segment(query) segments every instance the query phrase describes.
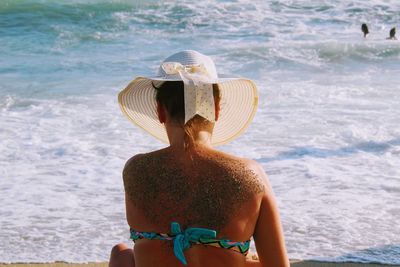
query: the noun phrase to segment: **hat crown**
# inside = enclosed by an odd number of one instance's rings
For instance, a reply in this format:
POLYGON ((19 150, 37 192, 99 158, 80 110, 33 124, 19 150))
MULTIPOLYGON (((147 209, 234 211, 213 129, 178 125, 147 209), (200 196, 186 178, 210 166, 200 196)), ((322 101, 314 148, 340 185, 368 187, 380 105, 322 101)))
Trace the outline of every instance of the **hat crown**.
POLYGON ((163 63, 170 62, 174 62, 179 63, 184 66, 198 66, 202 65, 206 70, 209 77, 217 80, 218 76, 214 62, 211 58, 196 51, 192 50, 185 50, 174 54, 165 59, 159 67, 157 76, 161 77, 174 78, 179 78, 179 74, 167 74, 163 67, 163 63))

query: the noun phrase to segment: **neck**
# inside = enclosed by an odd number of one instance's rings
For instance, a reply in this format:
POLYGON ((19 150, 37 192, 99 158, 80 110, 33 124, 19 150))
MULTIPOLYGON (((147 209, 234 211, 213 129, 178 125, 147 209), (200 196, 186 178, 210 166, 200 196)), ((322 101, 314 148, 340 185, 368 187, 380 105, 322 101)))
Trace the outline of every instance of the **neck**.
POLYGON ((206 129, 202 130, 192 130, 192 138, 189 137, 188 144, 185 143, 187 139, 185 140, 186 134, 182 126, 174 125, 175 124, 166 123, 165 125, 170 144, 170 147, 175 149, 182 150, 187 150, 187 145, 191 148, 195 148, 204 147, 212 148, 211 140, 212 132, 206 129))

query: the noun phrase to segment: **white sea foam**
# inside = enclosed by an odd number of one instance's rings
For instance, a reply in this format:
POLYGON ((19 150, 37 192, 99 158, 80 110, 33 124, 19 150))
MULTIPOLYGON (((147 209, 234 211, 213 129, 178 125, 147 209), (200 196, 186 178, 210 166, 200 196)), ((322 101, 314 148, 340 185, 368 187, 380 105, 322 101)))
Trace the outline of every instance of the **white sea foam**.
POLYGON ((122 182, 120 173, 126 159, 131 155, 148 149, 134 143, 151 144, 144 135, 140 143, 131 133, 131 126, 118 115, 117 105, 114 97, 101 95, 88 98, 76 98, 72 97, 62 100, 16 100, 9 97, 3 108, 1 119, 1 149, 0 166, 2 177, 0 188, 2 205, 0 210, 1 226, 1 262, 52 261, 57 260, 74 261, 105 260, 112 243, 119 240, 127 241, 127 228, 124 215, 122 182), (15 255, 12 250, 22 251, 15 255))
POLYGON ((0 2, 1 32, 0 95, 0 262, 40 262, 57 261, 82 262, 107 260, 110 248, 117 242, 128 242, 128 228, 125 221, 121 172, 124 163, 131 155, 163 147, 123 118, 116 102, 116 94, 133 76, 153 74, 160 60, 172 52, 187 48, 197 49, 213 56, 221 73, 235 73, 254 79, 260 90, 260 107, 253 123, 245 134, 221 150, 256 159, 268 173, 279 203, 290 257, 340 261, 375 262, 400 264, 400 228, 396 227, 400 214, 400 179, 399 76, 400 42, 386 40, 389 29, 398 23, 400 6, 397 1, 276 1, 272 2, 243 0, 233 1, 137 1, 132 5, 129 1, 59 2, 25 0, 23 5, 10 1, 0 2), (371 33, 365 41, 361 36, 360 23, 368 23, 371 33))

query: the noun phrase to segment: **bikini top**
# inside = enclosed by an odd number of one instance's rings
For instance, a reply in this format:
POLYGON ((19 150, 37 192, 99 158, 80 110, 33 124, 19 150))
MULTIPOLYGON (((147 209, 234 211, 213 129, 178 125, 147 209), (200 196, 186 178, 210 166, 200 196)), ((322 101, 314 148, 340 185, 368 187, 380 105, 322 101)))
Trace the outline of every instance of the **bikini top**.
POLYGON ((193 245, 199 244, 212 246, 222 248, 229 249, 240 253, 245 255, 249 252, 250 240, 242 242, 233 242, 227 239, 216 239, 216 231, 204 228, 188 228, 182 232, 180 225, 176 222, 171 222, 171 234, 167 234, 150 232, 142 232, 131 229, 130 232, 130 238, 135 242, 140 239, 157 240, 167 240, 173 242, 173 250, 176 257, 185 265, 188 265, 185 257, 183 251, 189 248, 193 245))

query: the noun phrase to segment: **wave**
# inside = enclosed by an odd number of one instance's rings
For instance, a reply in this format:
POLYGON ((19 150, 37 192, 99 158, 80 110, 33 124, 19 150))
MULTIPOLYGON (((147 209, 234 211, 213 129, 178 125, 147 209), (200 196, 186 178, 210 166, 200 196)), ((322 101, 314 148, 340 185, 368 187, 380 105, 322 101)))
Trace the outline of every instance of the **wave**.
POLYGON ((276 40, 281 41, 293 40, 338 39, 348 38, 352 36, 360 36, 360 23, 365 22, 370 23, 371 34, 378 32, 389 31, 384 27, 393 27, 396 23, 397 11, 400 7, 396 2, 390 3, 381 3, 381 1, 342 3, 333 0, 316 4, 311 1, 305 1, 300 4, 275 1, 268 3, 258 0, 254 1, 244 0, 228 2, 224 1, 203 1, 199 2, 188 0, 178 2, 174 1, 144 0, 85 0, 59 1, 43 0, 39 1, 29 0, 4 0, 0 2, 1 32, 6 35, 21 33, 42 33, 59 34, 68 30, 74 34, 82 33, 82 40, 104 40, 104 34, 117 32, 127 34, 132 34, 145 31, 151 34, 192 34, 200 37, 205 36, 233 38, 264 41, 276 40), (98 34, 86 34, 93 31, 98 34))
POLYGON ((328 43, 320 45, 316 50, 318 51, 319 58, 332 62, 333 61, 338 61, 346 59, 358 60, 363 61, 370 61, 392 59, 400 59, 400 45, 391 41, 377 41, 373 42, 344 43, 328 43))
POLYGON ((1 23, 3 27, 25 27, 20 30, 37 30, 37 27, 51 26, 55 23, 60 24, 75 24, 80 27, 91 24, 100 29, 108 26, 103 24, 107 22, 106 17, 116 12, 130 11, 134 7, 126 3, 102 2, 95 4, 75 2, 69 3, 71 2, 36 1, 26 0, 24 1, 4 1, 0 2, 0 14, 3 18, 1 23), (100 22, 99 19, 103 19, 100 24, 96 25, 96 22, 100 22))
POLYGON ((255 67, 269 72, 283 70, 287 71, 292 70, 298 71, 331 69, 336 66, 340 65, 346 68, 351 67, 356 71, 372 65, 370 64, 382 64, 387 69, 393 68, 398 70, 397 64, 400 57, 400 43, 386 40, 369 42, 360 41, 356 42, 347 41, 335 41, 337 40, 325 41, 321 40, 304 42, 297 41, 276 43, 270 42, 262 45, 258 44, 239 44, 229 45, 222 49, 221 57, 226 61, 225 65, 229 65, 233 58, 237 60, 232 63, 231 70, 240 73, 249 71, 248 75, 252 75, 255 67), (246 64, 241 64, 235 71, 235 62, 246 62, 246 64))

